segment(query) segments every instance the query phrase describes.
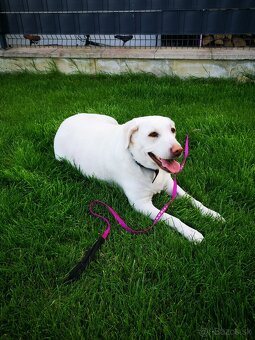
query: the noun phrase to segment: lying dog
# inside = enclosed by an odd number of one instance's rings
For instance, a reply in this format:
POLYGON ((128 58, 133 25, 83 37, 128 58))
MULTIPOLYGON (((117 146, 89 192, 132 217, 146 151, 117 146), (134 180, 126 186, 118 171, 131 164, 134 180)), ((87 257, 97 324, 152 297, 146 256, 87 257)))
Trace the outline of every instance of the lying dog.
MULTIPOLYGON (((175 159, 181 155, 183 149, 176 139, 176 130, 174 122, 169 118, 158 116, 151 116, 136 118, 122 125, 118 124, 116 120, 108 116, 96 114, 77 114, 65 120, 60 126, 56 134, 54 142, 54 149, 56 160, 66 159, 86 176, 93 176, 99 179, 117 183, 124 191, 130 203, 138 211, 154 219, 159 211, 152 203, 152 196, 164 189, 170 196, 173 188, 173 181, 168 174, 178 172, 179 166, 175 159)), ((163 221, 179 232, 190 241, 200 242, 204 239, 202 234, 169 214, 165 213, 162 217, 163 221)), ((187 197, 195 207, 199 209, 203 215, 209 215, 215 218, 222 218, 219 214, 207 208, 201 203, 190 196, 178 186, 177 191, 177 197, 187 197)))

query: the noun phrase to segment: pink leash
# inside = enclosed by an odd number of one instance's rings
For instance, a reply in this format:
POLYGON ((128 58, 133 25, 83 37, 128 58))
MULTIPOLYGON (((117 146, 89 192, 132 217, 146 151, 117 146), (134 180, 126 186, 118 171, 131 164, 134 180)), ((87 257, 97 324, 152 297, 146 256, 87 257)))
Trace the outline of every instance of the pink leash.
POLYGON ((184 158, 182 163, 181 163, 179 172, 174 175, 173 189, 171 198, 163 207, 159 212, 155 218, 151 226, 147 228, 140 230, 136 230, 129 227, 114 210, 114 209, 105 203, 99 200, 95 200, 90 203, 89 209, 91 214, 105 222, 107 225, 107 227, 103 233, 89 250, 87 250, 85 254, 75 267, 69 273, 64 281, 64 282, 69 283, 77 280, 88 265, 95 256, 96 252, 98 251, 109 235, 111 229, 111 225, 108 219, 103 216, 96 213, 93 210, 96 205, 100 205, 108 209, 120 226, 128 232, 134 234, 144 234, 151 230, 159 221, 170 205, 176 197, 177 193, 177 182, 176 175, 182 171, 186 162, 188 155, 188 136, 186 136, 185 146, 184 151, 184 158))

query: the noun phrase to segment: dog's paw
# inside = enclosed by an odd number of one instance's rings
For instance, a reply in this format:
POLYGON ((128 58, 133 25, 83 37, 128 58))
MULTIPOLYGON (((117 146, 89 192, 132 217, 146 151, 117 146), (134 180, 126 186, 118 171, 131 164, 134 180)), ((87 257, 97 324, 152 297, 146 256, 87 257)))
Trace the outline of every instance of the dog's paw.
POLYGON ((202 234, 194 229, 190 228, 190 230, 184 234, 185 238, 186 238, 190 241, 196 243, 197 243, 197 244, 202 242, 204 238, 202 234))
POLYGON ((220 221, 221 222, 225 223, 226 221, 220 214, 214 211, 212 211, 207 215, 209 216, 216 220, 220 221))
POLYGON ((214 219, 218 220, 222 222, 226 222, 224 218, 218 213, 212 210, 205 207, 204 207, 199 211, 201 211, 203 215, 208 216, 214 219))
POLYGON ((218 213, 213 211, 214 214, 212 215, 211 216, 215 219, 221 222, 225 223, 227 221, 218 213))

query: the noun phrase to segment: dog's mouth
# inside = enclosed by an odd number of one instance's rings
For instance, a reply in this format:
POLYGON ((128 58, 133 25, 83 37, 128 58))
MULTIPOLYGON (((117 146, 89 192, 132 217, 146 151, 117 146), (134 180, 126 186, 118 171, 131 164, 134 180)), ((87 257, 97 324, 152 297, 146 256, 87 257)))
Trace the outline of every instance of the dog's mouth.
POLYGON ((179 172, 180 170, 180 164, 176 161, 173 159, 163 159, 159 157, 158 157, 151 152, 148 153, 148 154, 157 165, 163 170, 172 174, 175 174, 179 172))

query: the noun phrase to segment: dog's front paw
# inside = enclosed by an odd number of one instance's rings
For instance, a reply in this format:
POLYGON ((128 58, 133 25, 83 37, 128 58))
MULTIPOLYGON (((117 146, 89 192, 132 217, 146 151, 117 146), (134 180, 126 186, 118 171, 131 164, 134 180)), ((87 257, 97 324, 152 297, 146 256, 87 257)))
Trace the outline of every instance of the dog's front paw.
POLYGON ((200 208, 202 209, 200 210, 203 215, 212 217, 213 218, 222 222, 226 222, 224 218, 218 213, 212 210, 205 207, 202 207, 204 208, 200 208))
POLYGON ((202 234, 196 230, 191 228, 189 228, 189 230, 185 232, 184 236, 190 241, 196 243, 200 243, 202 242, 204 238, 202 234))
POLYGON ((210 214, 210 216, 217 220, 221 221, 221 222, 225 223, 226 221, 220 214, 214 211, 211 212, 214 214, 210 214))

